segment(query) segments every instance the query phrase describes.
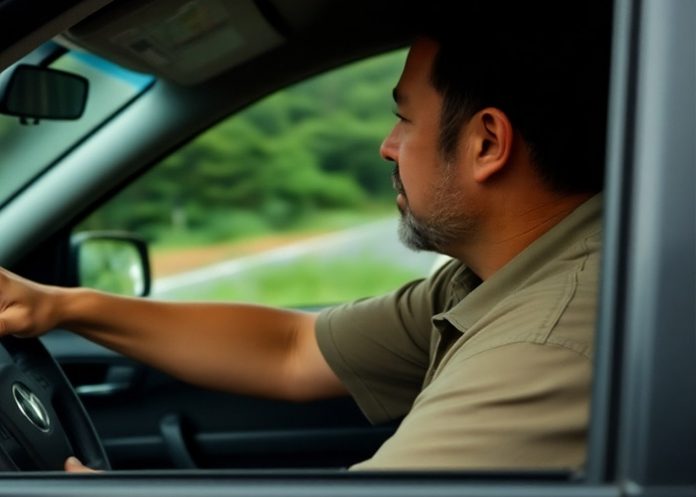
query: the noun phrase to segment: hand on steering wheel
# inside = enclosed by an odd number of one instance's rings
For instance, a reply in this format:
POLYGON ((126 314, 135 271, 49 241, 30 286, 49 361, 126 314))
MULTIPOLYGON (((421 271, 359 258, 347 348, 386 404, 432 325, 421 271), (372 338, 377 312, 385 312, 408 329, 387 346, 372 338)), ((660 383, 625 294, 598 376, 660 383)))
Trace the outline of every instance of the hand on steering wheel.
POLYGON ((0 371, 0 470, 62 470, 69 456, 76 455, 92 468, 109 469, 108 459, 90 419, 71 385, 55 361, 37 338, 20 338, 16 336, 35 337, 55 326, 53 288, 33 283, 0 269, 0 371))

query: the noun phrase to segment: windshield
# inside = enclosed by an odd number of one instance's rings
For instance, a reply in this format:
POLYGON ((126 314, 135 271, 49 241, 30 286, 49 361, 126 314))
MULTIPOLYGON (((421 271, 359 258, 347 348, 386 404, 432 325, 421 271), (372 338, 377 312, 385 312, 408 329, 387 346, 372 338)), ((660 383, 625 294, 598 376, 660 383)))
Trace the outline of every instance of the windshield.
POLYGON ((88 134, 131 100, 147 88, 154 78, 127 70, 90 54, 78 52, 68 52, 52 63, 50 67, 79 74, 88 79, 90 85, 87 104, 83 115, 80 119, 72 121, 55 121, 43 120, 36 124, 22 125, 17 117, 0 115, 0 200, 0 205, 4 204, 14 195, 68 151, 81 139, 88 134))

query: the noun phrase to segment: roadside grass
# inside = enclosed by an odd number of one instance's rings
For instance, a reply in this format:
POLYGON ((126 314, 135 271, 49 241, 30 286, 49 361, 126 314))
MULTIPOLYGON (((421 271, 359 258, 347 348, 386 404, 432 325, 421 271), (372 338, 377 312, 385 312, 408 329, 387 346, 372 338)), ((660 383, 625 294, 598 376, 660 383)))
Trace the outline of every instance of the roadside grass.
POLYGON ((289 265, 264 266, 246 271, 238 278, 232 277, 227 281, 212 283, 208 286, 184 291, 171 296, 177 300, 198 300, 250 302, 276 306, 293 307, 328 305, 389 292, 414 279, 422 277, 416 270, 383 259, 373 258, 365 254, 357 254, 349 260, 337 258, 322 260, 310 257, 304 257, 289 265))

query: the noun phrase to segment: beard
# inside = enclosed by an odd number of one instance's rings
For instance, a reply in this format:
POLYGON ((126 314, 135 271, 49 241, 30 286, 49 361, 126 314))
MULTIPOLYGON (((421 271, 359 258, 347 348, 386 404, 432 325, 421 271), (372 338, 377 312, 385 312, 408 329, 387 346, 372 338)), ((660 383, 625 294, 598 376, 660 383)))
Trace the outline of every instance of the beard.
POLYGON ((469 213, 463 212, 464 202, 461 191, 457 190, 454 186, 453 176, 449 167, 445 168, 438 179, 433 192, 433 200, 430 211, 424 215, 416 216, 411 210, 408 203, 408 199, 399 176, 398 164, 394 166, 393 183, 395 188, 405 199, 404 206, 398 206, 401 216, 398 231, 399 237, 402 243, 409 248, 416 251, 433 251, 443 253, 447 253, 449 247, 463 239, 472 237, 476 230, 477 222, 477 217, 469 213))

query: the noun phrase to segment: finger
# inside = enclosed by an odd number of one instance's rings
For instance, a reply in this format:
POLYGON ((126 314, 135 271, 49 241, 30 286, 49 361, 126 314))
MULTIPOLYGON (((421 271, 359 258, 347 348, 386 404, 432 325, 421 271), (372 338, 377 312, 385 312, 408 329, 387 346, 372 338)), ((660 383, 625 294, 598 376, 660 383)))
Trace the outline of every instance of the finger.
POLYGON ((100 471, 95 470, 91 468, 84 466, 76 457, 72 456, 66 459, 64 466, 65 471, 71 473, 84 474, 99 473, 100 471))

